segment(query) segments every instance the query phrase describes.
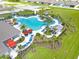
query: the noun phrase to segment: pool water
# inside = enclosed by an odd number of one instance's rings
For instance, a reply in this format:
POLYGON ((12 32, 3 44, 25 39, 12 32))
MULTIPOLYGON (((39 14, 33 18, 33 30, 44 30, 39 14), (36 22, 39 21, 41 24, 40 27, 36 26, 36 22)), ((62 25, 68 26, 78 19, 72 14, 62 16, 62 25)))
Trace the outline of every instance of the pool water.
POLYGON ((17 21, 21 23, 22 24, 23 24, 27 27, 32 29, 33 30, 39 30, 42 26, 46 25, 46 23, 38 20, 39 19, 41 19, 37 16, 32 16, 27 18, 25 17, 17 17, 17 21))

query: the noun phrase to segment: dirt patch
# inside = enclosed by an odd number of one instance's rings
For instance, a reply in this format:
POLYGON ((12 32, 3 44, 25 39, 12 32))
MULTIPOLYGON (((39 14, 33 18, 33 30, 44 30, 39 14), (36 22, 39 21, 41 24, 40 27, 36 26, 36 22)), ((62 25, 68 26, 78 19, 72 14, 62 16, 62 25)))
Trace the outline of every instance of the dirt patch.
POLYGON ((34 45, 35 44, 38 46, 40 46, 51 49, 57 49, 61 47, 62 45, 62 44, 61 40, 53 41, 55 40, 44 41, 46 40, 43 40, 39 41, 34 41, 34 45))

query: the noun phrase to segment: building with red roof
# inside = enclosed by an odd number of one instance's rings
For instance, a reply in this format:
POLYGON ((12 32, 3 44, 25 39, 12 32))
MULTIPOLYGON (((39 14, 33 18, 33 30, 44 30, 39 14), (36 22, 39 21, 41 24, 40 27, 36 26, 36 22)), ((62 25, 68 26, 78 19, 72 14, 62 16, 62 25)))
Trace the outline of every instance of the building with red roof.
POLYGON ((15 42, 12 40, 8 38, 13 38, 17 36, 18 37, 20 33, 21 32, 9 24, 3 21, 0 21, 0 35, 1 33, 0 38, 0 55, 5 55, 10 53, 11 51, 10 47, 11 48, 12 48, 16 46, 16 42, 15 42))

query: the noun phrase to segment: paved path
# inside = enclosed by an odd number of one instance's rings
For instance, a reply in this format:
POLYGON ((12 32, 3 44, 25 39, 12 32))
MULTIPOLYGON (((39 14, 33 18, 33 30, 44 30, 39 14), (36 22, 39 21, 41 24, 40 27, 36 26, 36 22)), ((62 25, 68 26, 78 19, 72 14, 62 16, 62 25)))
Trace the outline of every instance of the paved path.
POLYGON ((75 8, 65 7, 56 6, 52 6, 50 7, 55 7, 64 8, 68 9, 79 10, 79 8, 75 8))

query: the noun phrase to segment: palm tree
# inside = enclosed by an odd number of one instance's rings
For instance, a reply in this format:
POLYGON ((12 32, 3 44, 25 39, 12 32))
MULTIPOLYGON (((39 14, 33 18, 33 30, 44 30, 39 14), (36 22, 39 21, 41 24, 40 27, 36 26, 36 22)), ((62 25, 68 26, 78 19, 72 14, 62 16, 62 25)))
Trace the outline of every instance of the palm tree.
POLYGON ((35 40, 42 40, 43 38, 43 36, 39 33, 37 33, 35 37, 35 40))
POLYGON ((47 23, 48 26, 52 21, 53 19, 54 18, 49 15, 45 15, 44 18, 45 20, 43 21, 47 23))
POLYGON ((22 31, 26 29, 26 26, 25 25, 21 25, 20 29, 22 30, 22 31))
POLYGON ((51 31, 49 27, 47 25, 45 34, 47 35, 51 35, 51 31))
POLYGON ((12 20, 13 24, 16 24, 16 19, 14 17, 12 20))
POLYGON ((24 41, 25 39, 25 37, 23 35, 18 41, 18 43, 20 43, 24 41))
POLYGON ((48 24, 48 25, 52 22, 53 18, 51 15, 51 10, 45 10, 44 14, 45 22, 49 23, 48 24))

